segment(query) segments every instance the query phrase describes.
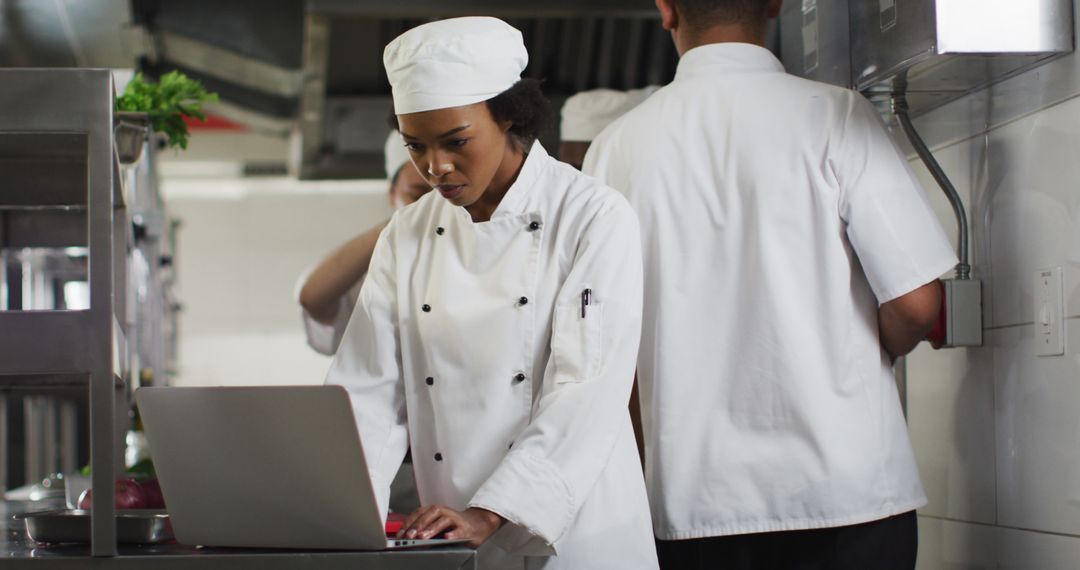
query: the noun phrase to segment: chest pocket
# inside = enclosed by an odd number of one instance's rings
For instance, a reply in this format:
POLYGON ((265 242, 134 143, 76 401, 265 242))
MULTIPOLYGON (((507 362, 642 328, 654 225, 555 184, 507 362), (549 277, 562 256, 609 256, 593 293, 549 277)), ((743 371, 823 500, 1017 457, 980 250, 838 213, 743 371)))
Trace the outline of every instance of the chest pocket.
POLYGON ((588 305, 583 318, 581 305, 576 303, 562 304, 557 306, 554 317, 552 345, 552 356, 555 368, 555 383, 560 384, 589 381, 599 375, 603 363, 602 340, 603 305, 595 302, 588 305))

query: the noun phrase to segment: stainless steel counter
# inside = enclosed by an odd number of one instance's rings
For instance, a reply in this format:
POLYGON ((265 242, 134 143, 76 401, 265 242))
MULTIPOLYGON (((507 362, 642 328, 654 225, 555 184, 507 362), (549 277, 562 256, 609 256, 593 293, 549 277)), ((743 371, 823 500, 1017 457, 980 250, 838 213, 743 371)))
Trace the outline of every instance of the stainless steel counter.
POLYGON ((388 552, 267 550, 247 549, 199 548, 176 544, 150 545, 118 545, 118 556, 111 558, 91 558, 89 545, 66 545, 44 546, 33 543, 26 535, 23 521, 14 519, 14 514, 62 507, 60 503, 39 502, 35 503, 3 502, 0 506, 3 534, 0 544, 0 564, 6 569, 34 568, 38 570, 75 568, 118 569, 146 568, 152 563, 154 568, 167 570, 256 568, 267 570, 302 568, 309 569, 375 569, 380 570, 473 569, 477 568, 474 550, 456 547, 388 552))

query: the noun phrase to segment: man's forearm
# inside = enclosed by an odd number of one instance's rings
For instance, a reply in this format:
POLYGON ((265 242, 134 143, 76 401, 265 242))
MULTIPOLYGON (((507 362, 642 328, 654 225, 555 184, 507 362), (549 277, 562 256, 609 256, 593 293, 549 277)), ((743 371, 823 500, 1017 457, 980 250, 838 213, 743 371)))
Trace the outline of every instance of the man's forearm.
POLYGON ((935 280, 905 295, 881 305, 878 311, 879 332, 881 344, 893 359, 906 355, 913 350, 932 328, 939 314, 941 299, 939 282, 935 280))

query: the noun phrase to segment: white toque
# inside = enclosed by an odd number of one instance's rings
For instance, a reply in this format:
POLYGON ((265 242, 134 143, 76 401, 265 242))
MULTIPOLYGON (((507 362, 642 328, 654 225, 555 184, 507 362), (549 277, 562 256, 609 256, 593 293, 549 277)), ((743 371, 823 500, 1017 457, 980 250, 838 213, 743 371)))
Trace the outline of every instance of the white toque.
POLYGON ((384 51, 383 61, 392 90, 395 113, 399 115, 467 105, 488 100, 505 91, 519 81, 528 61, 528 55, 520 32, 502 20, 490 17, 463 17, 430 22, 407 31, 388 44, 384 51))

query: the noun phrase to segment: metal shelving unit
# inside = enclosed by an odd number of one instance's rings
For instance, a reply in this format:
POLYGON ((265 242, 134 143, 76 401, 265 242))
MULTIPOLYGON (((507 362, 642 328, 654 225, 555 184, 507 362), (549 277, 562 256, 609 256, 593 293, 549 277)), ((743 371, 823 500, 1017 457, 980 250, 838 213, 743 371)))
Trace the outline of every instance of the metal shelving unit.
POLYGON ((0 74, 0 196, 0 247, 85 247, 88 251, 89 308, 73 310, 0 310, 0 389, 33 391, 71 389, 88 391, 92 480, 94 485, 91 553, 94 557, 116 555, 113 479, 120 467, 123 424, 126 417, 125 364, 129 357, 125 335, 127 274, 125 262, 130 230, 120 169, 114 150, 113 131, 114 88, 109 70, 1 69, 0 74))

